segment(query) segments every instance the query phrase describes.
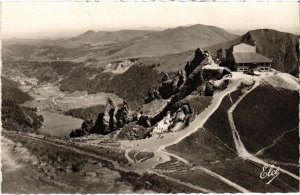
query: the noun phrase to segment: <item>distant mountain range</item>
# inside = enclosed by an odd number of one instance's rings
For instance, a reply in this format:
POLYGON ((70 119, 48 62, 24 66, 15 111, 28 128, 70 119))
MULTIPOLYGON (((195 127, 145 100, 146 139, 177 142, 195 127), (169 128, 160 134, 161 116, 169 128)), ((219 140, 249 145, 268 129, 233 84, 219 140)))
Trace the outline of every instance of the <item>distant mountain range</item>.
POLYGON ((113 43, 122 42, 120 41, 125 41, 138 37, 143 37, 155 31, 147 30, 130 30, 110 31, 99 31, 97 32, 90 30, 78 36, 68 39, 67 41, 74 44, 75 43, 79 44, 84 43, 99 45, 103 45, 113 43))
POLYGON ((192 57, 193 51, 197 48, 204 48, 213 51, 221 48, 228 49, 231 45, 242 42, 247 42, 256 43, 258 52, 272 59, 273 63, 272 67, 280 71, 287 72, 296 75, 298 72, 298 59, 299 52, 296 48, 298 43, 299 36, 292 34, 269 29, 263 29, 250 31, 241 36, 234 35, 218 27, 197 24, 189 26, 182 26, 174 28, 170 28, 162 31, 144 30, 99 31, 97 32, 90 30, 75 37, 63 39, 12 39, 3 41, 3 60, 41 60, 45 61, 50 60, 66 60, 80 62, 90 62, 98 67, 102 67, 111 62, 124 59, 141 59, 145 58, 150 63, 160 63, 164 65, 159 67, 161 71, 176 69, 183 66, 188 59, 192 57), (182 60, 180 56, 185 56, 182 60))
POLYGON ((76 37, 65 39, 40 39, 36 40, 32 39, 18 40, 20 39, 5 40, 3 41, 4 48, 3 55, 5 59, 12 58, 38 59, 53 60, 58 58, 62 59, 72 59, 80 57, 85 59, 94 58, 98 60, 103 59, 114 59, 127 57, 152 56, 161 56, 169 54, 183 52, 189 50, 193 50, 198 47, 204 47, 233 39, 238 36, 231 34, 220 28, 198 24, 197 25, 176 27, 161 31, 139 30, 105 31, 94 32, 90 30, 76 37), (74 49, 78 51, 75 53, 69 51, 74 49), (19 50, 26 50, 25 55, 19 50))

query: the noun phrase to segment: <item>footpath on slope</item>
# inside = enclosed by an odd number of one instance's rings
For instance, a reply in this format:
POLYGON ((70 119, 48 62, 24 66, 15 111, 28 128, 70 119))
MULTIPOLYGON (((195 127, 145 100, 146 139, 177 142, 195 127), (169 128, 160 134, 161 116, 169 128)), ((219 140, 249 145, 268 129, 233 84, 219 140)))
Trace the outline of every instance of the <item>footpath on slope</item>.
MULTIPOLYGON (((239 156, 240 157, 244 159, 252 161, 265 166, 272 166, 272 165, 267 163, 261 159, 252 154, 249 153, 245 147, 236 128, 233 117, 233 112, 239 103, 252 91, 261 84, 261 77, 257 77, 259 78, 255 79, 255 82, 251 89, 246 92, 232 105, 228 111, 228 119, 231 127, 233 139, 235 144, 236 150, 239 156)), ((290 176, 295 179, 300 181, 300 177, 286 170, 279 167, 278 168, 280 171, 281 172, 286 174, 290 176)))

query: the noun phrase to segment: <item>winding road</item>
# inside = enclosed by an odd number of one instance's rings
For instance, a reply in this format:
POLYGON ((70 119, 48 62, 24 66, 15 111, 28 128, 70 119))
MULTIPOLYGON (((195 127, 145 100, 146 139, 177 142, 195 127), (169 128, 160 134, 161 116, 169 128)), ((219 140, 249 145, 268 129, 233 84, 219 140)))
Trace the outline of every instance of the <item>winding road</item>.
MULTIPOLYGON (((241 83, 243 81, 237 77, 237 79, 233 79, 226 89, 222 91, 215 94, 213 99, 211 103, 202 113, 198 115, 192 123, 184 130, 165 134, 163 138, 159 138, 158 136, 154 136, 150 138, 142 140, 128 141, 122 141, 121 144, 122 148, 125 150, 125 156, 130 158, 128 154, 126 154, 132 150, 144 151, 153 152, 154 156, 153 158, 143 162, 138 162, 134 163, 132 159, 129 160, 134 164, 131 165, 131 169, 141 173, 146 172, 156 167, 156 165, 169 161, 171 156, 189 166, 192 165, 185 159, 177 155, 170 153, 165 150, 166 147, 176 144, 198 130, 198 129, 202 128, 204 124, 213 113, 217 110, 225 96, 235 91, 241 83)), ((212 171, 200 166, 196 168, 232 187, 238 191, 243 192, 249 192, 248 190, 241 186, 235 183, 212 171)))
MULTIPOLYGON (((173 157, 189 166, 191 165, 187 160, 177 155, 167 152, 164 148, 178 143, 199 129, 203 127, 203 125, 208 119, 217 109, 226 95, 229 95, 232 105, 228 111, 228 118, 232 132, 236 150, 239 157, 246 159, 259 164, 271 166, 271 165, 265 162, 254 155, 250 154, 246 149, 241 139, 238 131, 236 128, 232 114, 235 109, 242 100, 257 87, 261 84, 262 77, 253 77, 244 75, 243 78, 239 76, 235 76, 231 81, 232 81, 225 90, 215 94, 211 103, 202 113, 198 115, 192 123, 185 130, 165 134, 162 139, 158 136, 154 136, 145 140, 127 141, 120 142, 126 153, 132 150, 154 152, 154 157, 144 162, 133 163, 131 169, 140 172, 144 172, 153 169, 157 165, 169 161, 171 156, 173 157), (236 91, 242 82, 245 82, 250 87, 234 104, 230 95, 232 92, 236 91)), ((197 166, 190 169, 198 169, 223 182, 241 192, 250 192, 247 189, 202 166, 197 166)), ((278 168, 281 172, 299 181, 300 177, 284 169, 278 168)))

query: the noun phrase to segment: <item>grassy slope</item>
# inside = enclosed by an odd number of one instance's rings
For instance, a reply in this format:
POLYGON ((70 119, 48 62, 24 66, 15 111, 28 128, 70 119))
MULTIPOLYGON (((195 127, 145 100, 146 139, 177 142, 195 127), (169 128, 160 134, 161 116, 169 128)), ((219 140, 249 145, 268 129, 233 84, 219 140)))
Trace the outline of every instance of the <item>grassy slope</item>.
MULTIPOLYGON (((296 91, 284 90, 276 90, 275 88, 266 86, 260 86, 245 97, 233 113, 234 119, 242 140, 246 147, 251 153, 255 153, 262 148, 272 144, 274 140, 278 137, 285 131, 298 127, 298 103, 299 105, 298 94, 296 91)), ((220 106, 204 125, 206 129, 219 138, 227 145, 231 148, 234 148, 234 145, 230 128, 227 116, 227 111, 232 104, 227 95, 223 100, 220 106)), ((298 158, 298 147, 295 145, 299 142, 296 137, 289 140, 291 144, 294 143, 290 150, 286 148, 282 145, 281 150, 283 155, 293 162, 297 162, 298 158)), ((240 96, 241 92, 239 90, 231 94, 233 102, 240 96)), ((273 156, 277 159, 281 157, 273 156)))
POLYGON ((229 147, 233 149, 235 148, 234 142, 233 141, 232 134, 230 126, 227 115, 228 110, 241 94, 241 93, 240 89, 230 94, 230 96, 226 96, 224 98, 221 103, 219 107, 206 122, 203 127, 212 133, 212 134, 216 136, 229 147), (231 102, 230 97, 232 98, 233 103, 231 102))
MULTIPOLYGON (((284 135, 274 146, 267 149, 262 153, 262 157, 264 158, 270 159, 281 162, 289 162, 297 164, 299 159, 298 157, 299 151, 300 150, 296 147, 299 145, 299 139, 296 138, 299 137, 298 129, 295 129, 295 130, 284 135)), ((299 169, 298 168, 296 173, 298 173, 299 169)))
MULTIPOLYGON (((272 144, 275 139, 281 136, 283 132, 296 128, 298 128, 299 122, 299 111, 298 107, 299 103, 299 96, 298 92, 284 89, 279 89, 279 90, 267 85, 261 85, 255 89, 242 100, 233 113, 234 119, 242 140, 249 152, 254 153, 263 148, 272 144)), ((285 136, 285 142, 289 143, 287 148, 287 143, 280 145, 280 143, 276 146, 277 152, 273 151, 268 154, 269 157, 273 156, 276 159, 289 162, 298 163, 299 157, 299 140, 297 136, 285 136)))
MULTIPOLYGON (((167 148, 168 151, 175 153, 197 164, 204 164, 213 162, 218 160, 220 161, 224 161, 228 158, 229 159, 236 157, 232 135, 231 131, 227 117, 227 111, 232 104, 227 95, 222 101, 219 107, 211 116, 204 125, 204 128, 197 131, 191 135, 187 137, 180 142, 167 148)), ((232 100, 236 101, 238 96, 240 95, 240 91, 235 91, 231 96, 232 100)))
POLYGON ((252 192, 259 192, 263 193, 270 192, 299 192, 299 182, 291 177, 281 173, 278 177, 276 177, 269 185, 265 184, 272 178, 264 179, 260 179, 260 174, 262 171, 263 166, 262 165, 240 159, 233 159, 235 160, 230 160, 223 162, 208 165, 207 168, 223 176, 231 181, 236 183, 244 187, 252 192))
MULTIPOLYGON (((197 131, 180 142, 167 148, 167 150, 180 156, 197 165, 201 165, 254 192, 297 192, 299 189, 299 182, 283 174, 282 174, 271 183, 271 185, 265 185, 269 181, 260 179, 259 176, 262 170, 262 166, 255 163, 236 158, 236 153, 223 145, 225 144, 234 149, 234 145, 230 128, 227 116, 227 111, 232 104, 228 96, 226 96, 217 110, 208 120, 204 125, 205 128, 197 131), (215 136, 219 138, 218 140, 215 136)), ((287 147, 287 143, 280 146, 278 145, 271 151, 267 151, 267 154, 276 160, 272 155, 281 152, 287 152, 288 149, 293 151, 288 153, 299 158, 297 154, 292 152, 298 149, 298 145, 287 147)), ((190 180, 190 182, 197 182, 199 173, 192 171, 187 171, 187 174, 177 173, 170 173, 171 176, 178 178, 190 180)), ((241 135, 243 142, 246 143, 246 147, 252 141, 253 146, 260 142, 245 139, 243 132, 239 126, 242 123, 236 124, 237 128, 241 135)), ((241 94, 240 90, 232 93, 231 97, 234 103, 241 94)), ((286 135, 292 138, 288 143, 293 144, 299 139, 296 136, 286 135)), ((240 112, 245 113, 245 110, 250 109, 251 105, 245 108, 239 105, 238 108, 240 112)), ((271 109, 277 109, 272 104, 275 100, 269 101, 269 104, 265 104, 271 109)), ((262 93, 269 96, 274 93, 264 89, 265 93, 262 93)), ((281 94, 286 98, 290 97, 293 98, 293 95, 289 94, 281 94)), ((249 116, 254 116, 253 112, 252 115, 248 114, 247 115, 243 114, 244 118, 250 119, 249 116)), ((249 128, 253 126, 252 117, 248 124, 249 128)), ((259 100, 251 101, 253 105, 263 98, 260 96, 259 100)), ((248 136, 252 135, 254 130, 248 132, 248 136)), ((234 117, 235 121, 238 121, 235 113, 234 117)), ((266 134, 260 138, 266 138, 266 134)), ((286 157, 287 154, 283 154, 282 157, 286 157)), ((297 106, 292 106, 297 110, 297 106)), ((299 117, 296 113, 295 118, 299 117)), ((262 117, 261 115, 257 115, 257 117, 262 117)), ((283 101, 277 99, 276 101, 283 101)), ((283 102, 289 102, 288 100, 283 102)), ((245 96, 252 99, 251 97, 245 96)))
MULTIPOLYGON (((119 171, 109 162, 92 156, 87 154, 83 154, 60 147, 54 145, 43 140, 38 140, 25 138, 17 134, 5 133, 5 136, 14 141, 20 143, 27 148, 29 152, 39 158, 39 161, 47 162, 47 166, 54 168, 54 175, 49 179, 59 182, 60 178, 74 177, 78 177, 79 181, 86 171, 86 167, 90 167, 92 164, 96 168, 100 168, 95 166, 99 163, 101 163, 103 167, 119 172, 121 176, 116 182, 127 182, 134 187, 134 191, 137 191, 141 189, 150 190, 162 193, 199 193, 199 191, 177 183, 153 174, 147 173, 140 175, 136 173, 119 171), (67 172, 68 167, 73 167, 79 164, 83 165, 84 170, 76 173, 72 172, 67 172)), ((79 144, 75 144, 75 142, 58 141, 58 145, 64 145, 68 147, 75 147, 81 151, 109 158, 121 164, 128 163, 123 153, 118 150, 114 150, 110 148, 101 147, 101 145, 95 146, 91 146, 79 144)), ((86 190, 90 193, 98 193, 97 188, 91 189, 87 188, 86 190)), ((78 193, 78 188, 72 189, 77 191, 68 190, 72 193, 78 193)), ((56 143, 55 139, 49 141, 56 143)), ((41 178, 46 177, 43 174, 41 178)), ((95 169, 90 171, 95 172, 95 169)), ((47 140, 50 138, 44 138, 47 140)), ((68 180, 65 180, 64 183, 68 180)))
POLYGON ((180 142, 167 148, 168 151, 176 154, 183 157, 192 163, 197 164, 202 164, 200 165, 213 163, 216 161, 224 161, 227 159, 231 159, 236 157, 235 152, 227 147, 211 133, 205 129, 200 129, 180 142))

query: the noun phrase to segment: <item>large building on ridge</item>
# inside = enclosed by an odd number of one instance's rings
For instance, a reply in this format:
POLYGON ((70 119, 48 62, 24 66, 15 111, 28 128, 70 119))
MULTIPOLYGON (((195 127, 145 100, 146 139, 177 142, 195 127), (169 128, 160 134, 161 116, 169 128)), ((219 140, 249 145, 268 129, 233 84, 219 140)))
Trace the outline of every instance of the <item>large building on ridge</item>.
POLYGON ((230 47, 226 52, 226 63, 231 70, 236 71, 246 71, 250 68, 259 69, 257 70, 264 71, 268 71, 271 66, 272 60, 256 52, 256 46, 245 43, 240 43, 230 47))

